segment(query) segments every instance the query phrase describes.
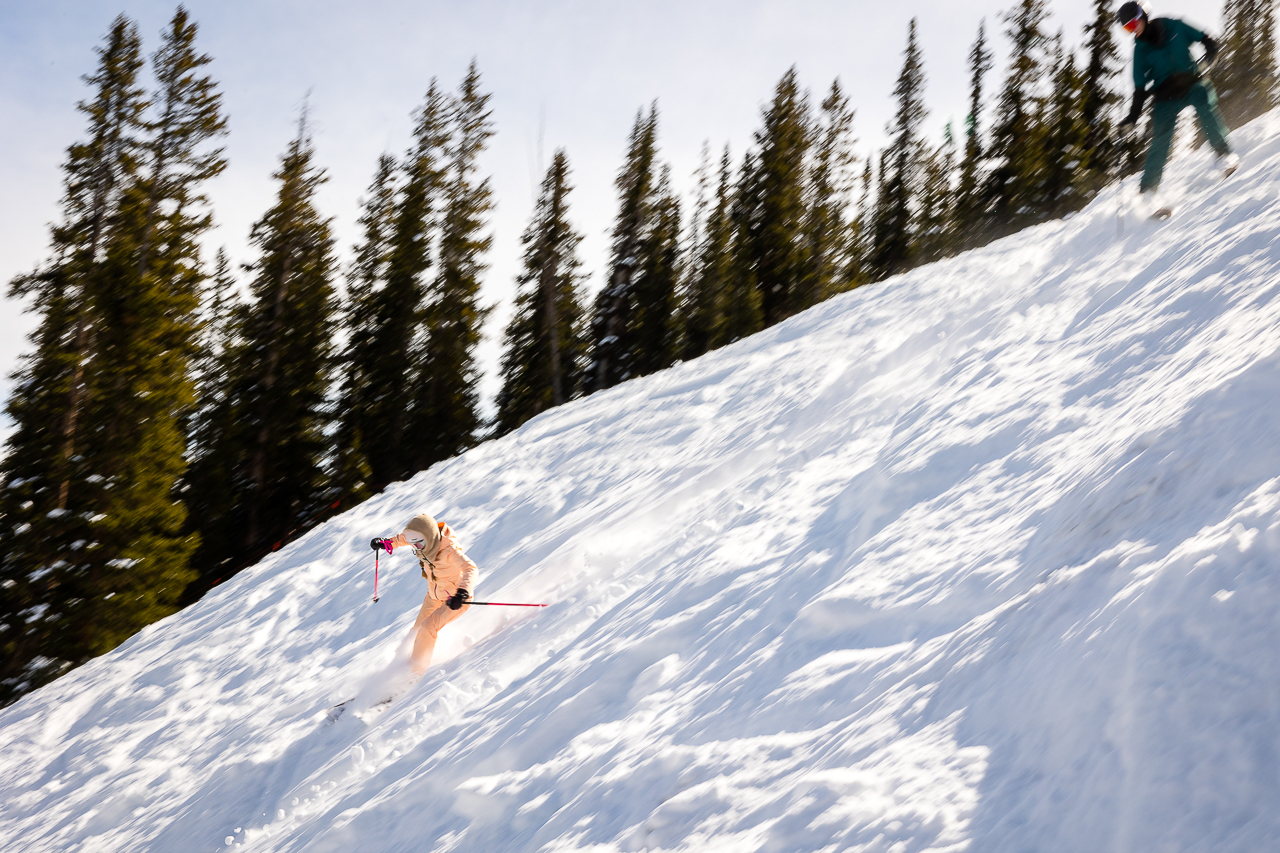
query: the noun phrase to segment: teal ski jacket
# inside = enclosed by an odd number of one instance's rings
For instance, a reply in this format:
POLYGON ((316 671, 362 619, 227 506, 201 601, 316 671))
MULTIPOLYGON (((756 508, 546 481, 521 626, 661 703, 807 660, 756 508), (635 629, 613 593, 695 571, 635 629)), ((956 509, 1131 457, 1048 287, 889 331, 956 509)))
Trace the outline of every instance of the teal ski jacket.
POLYGON ((1200 65, 1190 52, 1191 43, 1201 42, 1205 44, 1206 60, 1211 63, 1216 51, 1216 44, 1203 32, 1178 19, 1158 18, 1150 21, 1142 36, 1135 40, 1133 71, 1135 90, 1147 90, 1159 100, 1163 100, 1161 89, 1172 80, 1198 79, 1202 73, 1200 65))

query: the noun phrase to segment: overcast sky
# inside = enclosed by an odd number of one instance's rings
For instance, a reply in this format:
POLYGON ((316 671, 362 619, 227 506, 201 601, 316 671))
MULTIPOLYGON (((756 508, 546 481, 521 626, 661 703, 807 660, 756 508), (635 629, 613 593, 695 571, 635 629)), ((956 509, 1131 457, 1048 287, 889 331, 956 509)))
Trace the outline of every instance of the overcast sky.
MULTIPOLYGON (((933 137, 967 111, 966 56, 983 17, 999 61, 987 90, 1003 79, 1005 42, 1000 15, 1014 0, 914 0, 883 2, 819 0, 594 0, 448 0, 191 0, 185 4, 200 27, 199 47, 215 59, 209 71, 220 84, 231 131, 225 142, 229 167, 209 188, 217 226, 206 242, 210 251, 224 245, 237 263, 253 259, 246 242, 250 225, 271 205, 276 188, 270 176, 294 131, 299 105, 309 92, 318 162, 331 178, 318 199, 322 213, 332 217, 344 265, 350 255, 360 203, 381 152, 401 155, 410 143, 411 115, 433 77, 454 90, 473 57, 478 61, 497 133, 482 162, 495 190, 494 243, 483 293, 495 309, 481 359, 487 368, 486 398, 497 390, 492 375, 518 269, 519 243, 541 174, 554 148, 565 147, 573 172, 572 217, 585 236, 582 252, 593 292, 598 287, 616 201, 613 183, 637 109, 655 100, 659 103, 661 154, 672 165, 678 189, 688 193, 704 140, 717 151, 727 142, 739 158, 779 77, 793 64, 818 100, 837 76, 857 109, 855 129, 864 153, 881 144, 910 19, 918 16, 930 111, 926 126, 933 137)), ((177 4, 152 0, 0 0, 0 284, 38 265, 47 255, 49 225, 57 216, 65 149, 83 136, 84 124, 74 104, 88 94, 80 78, 95 69, 97 48, 115 16, 123 12, 138 24, 149 56, 177 4)), ((0 396, 5 398, 32 319, 15 302, 4 301, 0 323, 0 396)), ((1068 45, 1078 45, 1092 5, 1088 0, 1050 0, 1052 29, 1064 29, 1068 45)), ((1182 16, 1218 33, 1222 3, 1216 0, 1167 0, 1155 13, 1182 16)))

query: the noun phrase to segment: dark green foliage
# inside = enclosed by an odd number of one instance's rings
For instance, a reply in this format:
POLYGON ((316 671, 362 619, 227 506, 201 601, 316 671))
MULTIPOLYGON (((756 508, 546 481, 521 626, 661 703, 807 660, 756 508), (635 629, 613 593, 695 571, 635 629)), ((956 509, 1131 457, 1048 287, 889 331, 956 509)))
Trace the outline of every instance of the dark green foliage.
POLYGON ((910 268, 917 252, 916 217, 913 208, 923 159, 922 152, 921 126, 926 115, 923 97, 925 82, 922 57, 917 40, 917 23, 914 18, 910 23, 908 40, 903 67, 894 90, 897 106, 893 122, 888 129, 891 141, 881 156, 880 181, 874 228, 875 244, 871 259, 872 266, 878 277, 886 277, 910 268))
POLYGON ((1220 99, 1220 110, 1229 126, 1236 127, 1272 109, 1277 104, 1277 74, 1275 58, 1275 0, 1226 0, 1223 13, 1225 23, 1221 55, 1212 74, 1220 99))
POLYGON ((222 427, 192 462, 190 498, 193 528, 202 535, 203 545, 195 560, 204 587, 228 575, 299 529, 304 529, 324 510, 327 409, 336 309, 332 284, 334 262, 329 224, 314 208, 314 195, 325 178, 312 162, 314 154, 304 121, 274 176, 280 182, 276 203, 252 228, 251 243, 260 251, 250 286, 251 301, 235 313, 232 343, 225 355, 225 384, 211 418, 222 427))
POLYGON ((146 148, 149 171, 146 182, 139 187, 145 208, 137 254, 138 277, 148 276, 156 259, 173 240, 207 228, 212 222, 208 215, 187 223, 191 210, 205 201, 199 189, 203 183, 225 169, 222 149, 207 149, 204 141, 226 133, 226 122, 220 111, 220 97, 212 80, 200 72, 212 60, 194 49, 197 26, 180 6, 153 62, 158 88, 155 106, 159 113, 149 127, 153 134, 146 148))
POLYGON ((639 112, 630 139, 626 160, 615 183, 619 192, 619 212, 614 228, 608 284, 598 293, 592 320, 592 361, 587 374, 587 391, 594 392, 671 365, 677 356, 678 340, 675 313, 675 296, 679 273, 678 266, 679 211, 664 170, 659 173, 656 160, 657 110, 655 103, 647 115, 639 112))
MULTIPOLYGON (((233 320, 239 306, 238 286, 231 269, 231 263, 224 248, 218 251, 215 258, 213 275, 205 279, 200 302, 200 317, 197 355, 193 363, 198 401, 198 412, 203 407, 206 395, 215 393, 221 382, 226 354, 235 347, 232 338, 234 331, 233 320)), ((200 419, 194 415, 192 434, 196 432, 194 425, 200 419)), ((201 443, 192 440, 193 448, 201 443)))
POLYGON ((858 264, 849 217, 850 200, 857 158, 853 150, 854 141, 852 133, 854 113, 837 80, 833 82, 828 94, 821 105, 820 122, 813 134, 813 153, 809 179, 804 251, 806 262, 805 280, 800 289, 800 300, 797 306, 801 311, 855 284, 851 271, 858 264))
MULTIPOLYGON (((190 527, 202 526, 206 534, 213 531, 211 515, 225 515, 236 499, 234 480, 219 467, 214 452, 222 449, 218 443, 233 430, 238 412, 229 402, 231 387, 229 378, 235 366, 234 360, 244 347, 239 319, 244 310, 225 250, 220 250, 216 258, 214 275, 208 280, 202 302, 201 332, 197 357, 194 362, 197 393, 197 402, 188 424, 188 466, 182 479, 181 492, 185 504, 194 515, 187 520, 190 527)), ((185 601, 195 600, 207 589, 210 582, 222 578, 208 574, 209 565, 218 563, 208 559, 225 539, 225 531, 218 531, 195 562, 206 570, 187 590, 185 601)))
POLYGON ((810 290, 816 281, 806 274, 806 160, 812 140, 807 96, 799 87, 794 66, 779 80, 772 102, 763 114, 763 126, 755 135, 756 149, 752 191, 747 199, 755 208, 750 214, 752 228, 742 245, 746 262, 753 267, 765 327, 772 325, 815 303, 818 295, 810 290))
POLYGON ((485 231, 492 202, 488 180, 477 176, 478 160, 493 132, 486 95, 480 91, 480 74, 473 62, 455 99, 441 92, 433 80, 415 120, 415 147, 406 155, 397 180, 393 159, 382 158, 361 219, 364 234, 348 277, 349 296, 344 321, 348 334, 333 471, 333 495, 348 504, 474 445, 480 425, 475 352, 488 309, 480 306, 479 289, 491 238, 485 231))
POLYGON ((1044 114, 1042 168, 1036 207, 1042 217, 1059 217, 1082 206, 1087 201, 1085 163, 1087 158, 1085 145, 1088 129, 1084 122, 1082 106, 1084 99, 1084 80, 1076 68, 1074 57, 1062 49, 1062 38, 1060 33, 1054 41, 1050 56, 1053 89, 1044 114))
POLYGON ((853 286, 861 285, 873 280, 870 265, 870 259, 873 247, 874 197, 873 163, 871 156, 863 159, 863 170, 858 182, 858 201, 856 207, 856 216, 851 223, 850 232, 850 263, 847 273, 849 283, 853 286))
POLYGON ((406 154, 398 186, 393 179, 393 160, 383 157, 362 220, 365 238, 357 250, 357 263, 348 278, 350 293, 346 322, 348 341, 344 362, 345 379, 341 401, 342 414, 338 438, 338 457, 347 458, 358 444, 370 470, 372 490, 377 491, 418 471, 422 460, 409 435, 422 361, 429 273, 436 244, 438 209, 443 203, 453 103, 432 81, 415 121, 415 146, 406 154))
POLYGON ((958 249, 969 248, 979 242, 986 229, 989 214, 986 195, 985 176, 983 171, 986 155, 982 141, 981 128, 982 98, 986 73, 993 67, 992 55, 986 44, 985 19, 980 25, 977 36, 968 57, 970 77, 970 110, 965 122, 966 128, 964 150, 960 165, 955 208, 955 229, 958 249))
POLYGON ((1080 169, 1084 172, 1082 179, 1089 191, 1096 191, 1112 177, 1116 168, 1115 109, 1122 99, 1116 90, 1115 76, 1124 66, 1114 34, 1113 4, 1108 0, 1093 0, 1093 20, 1085 27, 1087 60, 1080 86, 1079 118, 1084 128, 1080 169))
POLYGON ((582 394, 588 351, 584 312, 579 291, 581 276, 577 248, 581 238, 568 221, 569 169, 566 152, 558 150, 543 182, 532 220, 521 239, 524 247, 523 270, 517 280, 518 290, 514 315, 507 326, 501 370, 504 382, 497 400, 496 435, 512 431, 534 416, 582 394))
POLYGON ((655 188, 650 220, 632 287, 635 298, 635 310, 630 323, 624 333, 624 343, 631 356, 631 366, 636 376, 648 375, 671 366, 678 357, 679 330, 677 310, 677 294, 681 272, 680 241, 681 226, 679 205, 671 185, 669 167, 664 165, 655 188))
POLYGON ((717 173, 712 176, 709 152, 705 147, 698 175, 698 195, 690 227, 691 248, 681 300, 684 316, 682 358, 687 361, 727 342, 728 297, 733 276, 731 246, 732 234, 731 211, 732 196, 729 149, 726 145, 717 173))
POLYGON ((945 128, 943 144, 935 148, 928 147, 922 157, 918 220, 916 231, 914 253, 918 263, 927 263, 949 255, 957 249, 956 223, 953 215, 956 193, 953 183, 955 168, 955 146, 950 124, 945 128))
MULTIPOLYGON (((397 219, 395 174, 397 169, 395 158, 385 153, 381 158, 359 221, 364 236, 355 249, 355 258, 347 275, 347 297, 341 321, 347 333, 347 346, 340 364, 342 377, 338 400, 338 427, 335 435, 332 485, 334 499, 344 506, 354 505, 374 492, 374 474, 365 450, 367 431, 375 442, 386 436, 385 427, 399 422, 404 408, 393 388, 379 386, 379 372, 408 371, 409 352, 383 346, 378 334, 387 329, 398 330, 403 320, 385 291, 391 256, 392 235, 396 232, 397 219), (391 420, 370 418, 371 411, 392 411, 391 420)), ((411 344, 411 327, 405 323, 404 338, 411 344)))
POLYGON ((991 200, 995 233, 1008 233, 1036 220, 1039 207, 1039 185, 1043 171, 1044 127, 1042 116, 1045 99, 1048 38, 1043 28, 1046 15, 1044 0, 1022 0, 1004 16, 1011 48, 1008 72, 999 98, 989 152, 992 163, 987 192, 991 200))
POLYGON ((756 333, 764 327, 762 305, 754 248, 763 238, 761 214, 759 171, 755 154, 747 152, 741 165, 730 210, 730 222, 733 232, 729 261, 730 279, 725 289, 724 306, 724 321, 719 343, 729 343, 756 333))
POLYGON ((485 265, 482 259, 493 241, 486 232, 487 215, 493 206, 488 179, 478 178, 478 159, 493 132, 488 105, 489 95, 480 92, 480 76, 474 61, 462 83, 453 111, 453 132, 449 143, 439 232, 437 272, 423 314, 427 339, 420 352, 415 381, 408 390, 412 407, 403 455, 417 471, 465 451, 475 444, 481 423, 477 389, 478 375, 474 356, 489 309, 481 307, 479 291, 485 265))
POLYGON ((192 576, 187 563, 198 540, 181 532, 187 515, 174 490, 185 465, 185 428, 196 396, 191 368, 200 355, 198 306, 204 278, 196 241, 209 224, 201 184, 223 170, 221 152, 208 144, 225 130, 216 86, 203 70, 210 60, 195 51, 196 27, 179 7, 152 61, 157 87, 152 115, 136 78, 142 64, 137 30, 124 18, 117 19, 102 50, 98 72, 85 80, 95 88, 95 97, 79 106, 89 119, 89 140, 69 149, 63 221, 53 232, 54 256, 44 271, 14 283, 13 294, 29 297, 43 318, 8 409, 16 425, 3 466, 0 537, 3 541, 3 690, 11 697, 88 658, 109 650, 144 626, 173 611, 192 576))
POLYGON ((72 579, 60 559, 82 535, 86 520, 67 505, 75 497, 74 508, 89 511, 86 491, 79 487, 86 476, 80 458, 65 456, 68 401, 83 362, 76 345, 84 306, 71 282, 71 270, 56 266, 12 284, 9 296, 30 295, 43 318, 32 339, 36 352, 25 356, 6 410, 16 427, 8 440, 3 466, 4 491, 0 498, 0 548, 4 549, 0 564, 0 706, 62 673, 73 661, 50 656, 63 618, 59 606, 72 579))

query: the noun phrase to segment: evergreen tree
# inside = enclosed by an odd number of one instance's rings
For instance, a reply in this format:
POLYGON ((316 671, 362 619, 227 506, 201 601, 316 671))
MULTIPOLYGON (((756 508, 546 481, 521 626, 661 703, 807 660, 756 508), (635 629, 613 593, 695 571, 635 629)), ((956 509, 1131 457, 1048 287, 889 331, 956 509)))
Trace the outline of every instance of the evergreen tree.
MULTIPOLYGON (((219 439, 233 429, 235 412, 227 403, 232 358, 245 344, 239 337, 238 319, 245 308, 238 295, 238 287, 225 251, 220 249, 216 256, 214 273, 207 282, 201 305, 200 337, 194 372, 197 392, 197 403, 190 417, 187 430, 188 446, 188 463, 180 488, 184 503, 195 515, 188 519, 188 527, 199 527, 206 510, 225 511, 235 500, 232 481, 207 458, 217 449, 219 439)), ((188 603, 197 599, 208 587, 207 579, 198 578, 188 588, 185 599, 188 603)), ((196 557, 197 566, 205 562, 196 557)), ((217 549, 216 542, 208 546, 217 549)))
POLYGON ((909 268, 915 260, 917 223, 914 208, 919 201, 916 197, 922 160, 920 128, 926 115, 923 97, 925 82, 922 57, 917 40, 917 22, 912 18, 902 70, 894 90, 897 106, 893 122, 889 128, 890 144, 881 155, 880 190, 878 194, 874 229, 875 235, 872 265, 878 277, 886 277, 909 268))
POLYGON ((491 237, 483 233, 487 225, 486 217, 493 206, 488 179, 478 179, 478 160, 493 132, 488 105, 489 95, 480 92, 480 75, 473 61, 460 88, 453 115, 453 132, 449 148, 439 235, 437 273, 424 312, 426 340, 420 351, 416 379, 413 384, 412 414, 406 434, 407 445, 402 455, 416 471, 461 453, 475 444, 480 426, 477 367, 474 356, 489 309, 481 307, 479 298, 480 278, 486 268, 482 258, 491 246, 491 237))
POLYGON ((647 116, 642 110, 638 113, 630 138, 625 163, 615 182, 619 195, 619 211, 613 232, 609 277, 606 286, 598 293, 592 320, 592 359, 587 378, 587 390, 591 392, 606 389, 637 375, 632 352, 628 347, 627 332, 636 310, 635 281, 654 209, 657 109, 654 103, 647 116))
POLYGON ((813 304, 819 298, 808 289, 815 283, 806 273, 806 160, 812 140, 807 96, 799 87, 794 66, 779 80, 772 102, 763 114, 763 126, 755 135, 757 151, 755 159, 754 190, 750 200, 759 207, 752 213, 753 227, 743 247, 747 262, 754 267, 764 325, 770 326, 813 304))
MULTIPOLYGON (((239 307, 238 287, 225 248, 220 248, 216 254, 213 274, 206 279, 200 301, 199 335, 196 358, 193 362, 193 374, 200 403, 196 410, 202 410, 206 396, 216 394, 222 383, 226 354, 232 349, 233 319, 239 307)), ((193 441, 189 451, 194 453, 199 443, 193 441)))
POLYGON ((352 297, 346 317, 348 340, 344 358, 346 377, 342 399, 343 413, 338 435, 337 459, 347 460, 359 470, 360 460, 353 457, 357 445, 370 470, 370 488, 375 492, 418 471, 423 461, 421 450, 414 450, 410 431, 420 397, 416 395, 422 366, 432 249, 439 243, 439 209, 443 207, 454 104, 432 81, 416 117, 414 146, 405 158, 398 186, 392 181, 389 158, 383 158, 363 216, 364 239, 357 251, 357 265, 350 278, 352 297))
POLYGON ((1224 118, 1230 126, 1237 127, 1272 109, 1277 104, 1277 74, 1275 58, 1275 0, 1226 0, 1223 13, 1225 23, 1221 54, 1213 74, 1224 118))
POLYGON ((160 114, 150 125, 152 136, 146 147, 149 170, 148 178, 139 188, 143 210, 137 256, 138 278, 146 278, 166 246, 172 251, 174 242, 207 229, 212 221, 208 215, 192 219, 191 210, 206 201, 198 188, 226 168, 222 149, 207 149, 206 141, 226 133, 226 119, 221 113, 220 96, 212 79, 200 72, 213 60, 195 50, 196 25, 180 5, 165 34, 153 63, 159 87, 155 101, 160 114))
POLYGON ((730 151, 726 144, 713 187, 709 160, 704 150, 704 160, 699 172, 699 200, 691 230, 691 248, 682 301, 684 313, 683 359, 690 360, 728 342, 726 332, 728 309, 727 299, 733 274, 731 246, 732 236, 731 208, 732 200, 730 151))
POLYGON ((365 429, 376 429, 383 424, 370 422, 366 405, 394 404, 397 395, 374 386, 383 353, 377 333, 388 324, 398 321, 393 305, 382 305, 391 258, 392 237, 397 226, 396 189, 397 162, 393 156, 384 153, 380 158, 359 222, 363 238, 355 249, 355 256, 347 275, 346 301, 343 308, 342 323, 347 333, 347 344, 342 359, 342 379, 339 391, 339 416, 334 441, 332 484, 339 506, 351 506, 368 497, 373 491, 374 475, 365 451, 365 429))
POLYGON ((1113 139, 1115 132, 1114 107, 1121 99, 1112 87, 1115 73, 1124 66, 1114 35, 1114 15, 1111 0, 1093 0, 1093 20, 1085 28, 1088 59, 1081 82, 1080 119, 1084 129, 1081 167, 1085 172, 1084 180, 1088 188, 1095 191, 1107 182, 1116 165, 1115 160, 1117 153, 1113 139))
POLYGON ((964 151, 960 166, 955 209, 955 227, 960 248, 970 248, 978 244, 986 227, 987 207, 985 202, 983 166, 985 155, 981 133, 982 98, 985 76, 993 66, 992 55, 986 45, 984 20, 980 24, 977 36, 968 57, 970 77, 970 109, 967 118, 964 151))
POLYGON ((698 286, 701 275, 700 269, 705 248, 707 224, 711 214, 713 176, 709 142, 704 141, 700 155, 698 167, 694 175, 695 183, 694 200, 687 223, 687 259, 678 299, 682 316, 681 358, 695 358, 708 350, 713 327, 719 319, 716 309, 719 294, 704 293, 698 286))
POLYGON ((956 250, 955 221, 953 215, 955 204, 954 174, 955 166, 955 145, 951 125, 945 127, 943 143, 935 149, 926 151, 923 156, 917 233, 913 253, 920 263, 928 263, 951 254, 956 250))
POLYGON ((1041 181, 1044 167, 1042 154, 1046 146, 1042 117, 1044 100, 1047 38, 1043 28, 1046 12, 1044 0, 1019 0, 1019 4, 1004 15, 1012 48, 1008 73, 998 101, 996 121, 992 134, 990 154, 994 166, 989 175, 988 193, 992 202, 996 233, 1007 233, 1035 220, 1042 204, 1041 181))
POLYGON ((1074 57, 1062 48, 1062 36, 1060 32, 1054 41, 1051 53, 1053 88, 1044 119, 1045 148, 1039 206, 1044 216, 1058 217, 1084 206, 1089 196, 1083 164, 1086 159, 1085 146, 1088 130, 1083 121, 1084 80, 1076 68, 1074 57))
POLYGON ((72 596, 62 570, 67 564, 61 558, 83 534, 69 529, 68 518, 74 520, 76 529, 84 526, 84 517, 67 508, 68 499, 75 498, 74 509, 90 506, 81 485, 85 476, 75 456, 65 457, 68 398, 82 361, 77 343, 84 320, 83 304, 70 265, 55 263, 40 273, 13 281, 9 297, 30 297, 43 318, 32 336, 35 352, 25 356, 6 410, 16 427, 8 440, 3 465, 3 491, 0 495, 0 676, 0 707, 58 676, 74 662, 48 655, 62 621, 58 603, 72 596))
POLYGON ((805 225, 806 237, 807 280, 801 289, 803 300, 797 307, 802 310, 851 286, 850 273, 852 246, 849 216, 850 198, 856 161, 852 132, 854 112, 836 80, 822 103, 820 122, 815 134, 807 216, 805 225))
POLYGON ((763 241, 762 213, 760 171, 755 153, 748 151, 744 156, 730 206, 730 219, 732 238, 729 260, 730 275, 724 301, 724 323, 717 344, 724 345, 754 334, 764 328, 764 320, 761 293, 759 285, 756 247, 763 241))
POLYGON ((856 209, 857 213, 850 228, 850 264, 846 273, 851 287, 867 283, 872 280, 870 264, 873 248, 874 199, 873 158, 868 157, 863 160, 863 169, 859 182, 859 196, 856 209))
POLYGON ((507 327, 501 370, 504 382, 497 399, 496 434, 508 433, 533 417, 579 395, 583 389, 588 345, 579 288, 581 278, 577 247, 582 238, 568 222, 569 169, 566 152, 558 150, 542 185, 534 215, 522 238, 524 249, 524 269, 518 279, 515 313, 507 327))
POLYGON ((681 226, 679 205, 671 185, 669 166, 663 165, 655 188, 650 220, 641 245, 641 253, 632 286, 635 297, 633 318, 624 331, 624 345, 630 356, 630 363, 636 376, 648 375, 671 366, 678 359, 680 330, 678 325, 677 300, 681 272, 680 243, 681 226))
POLYGON ((223 169, 222 153, 207 144, 225 130, 215 85, 202 71, 210 60, 194 51, 196 27, 179 7, 154 58, 157 115, 149 121, 137 74, 142 64, 136 28, 122 16, 112 25, 97 73, 88 79, 97 96, 79 107, 89 118, 89 141, 69 149, 63 223, 54 232, 55 258, 45 271, 14 283, 13 293, 31 297, 44 318, 9 408, 17 427, 4 463, 3 524, 4 623, 7 654, 0 680, 10 697, 89 657, 108 651, 145 625, 174 611, 191 576, 186 564, 197 541, 181 533, 186 514, 174 490, 185 464, 185 426, 195 397, 191 362, 198 356, 198 301, 204 278, 196 242, 210 223, 200 185, 223 169))
POLYGON ((190 490, 194 525, 205 542, 198 559, 202 587, 228 575, 315 519, 322 509, 327 486, 324 465, 328 443, 324 433, 329 417, 327 406, 336 310, 332 281, 334 262, 329 222, 315 210, 314 195, 326 178, 313 164, 314 151, 304 118, 274 177, 280 183, 275 205, 252 227, 251 242, 260 252, 250 287, 251 300, 235 316, 235 348, 227 354, 226 387, 215 419, 226 426, 193 463, 192 481, 202 486, 190 490))

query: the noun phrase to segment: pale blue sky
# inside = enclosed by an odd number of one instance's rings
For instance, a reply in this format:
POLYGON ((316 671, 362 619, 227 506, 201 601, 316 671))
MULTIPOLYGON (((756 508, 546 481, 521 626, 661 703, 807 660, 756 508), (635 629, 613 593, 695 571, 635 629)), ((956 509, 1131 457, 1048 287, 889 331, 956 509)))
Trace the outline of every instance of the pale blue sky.
MULTIPOLYGON (((200 47, 215 58, 210 72, 220 82, 230 123, 228 171, 209 187, 218 224, 207 245, 226 246, 235 261, 248 261, 248 227, 271 204, 275 163, 293 131, 298 106, 309 90, 318 160, 331 176, 319 204, 333 218, 344 262, 354 239, 358 204, 382 152, 402 153, 409 143, 410 117, 433 75, 451 90, 475 56, 491 101, 497 134, 483 161, 498 196, 486 297, 497 305, 482 358, 493 365, 518 269, 519 242, 543 164, 556 146, 567 148, 577 190, 571 201, 593 290, 598 284, 615 203, 612 184, 636 110, 657 98, 661 114, 661 145, 681 191, 688 191, 704 139, 717 151, 727 141, 739 157, 778 78, 791 64, 818 98, 838 75, 857 109, 856 130, 865 151, 880 142, 911 16, 918 17, 926 69, 931 134, 966 112, 966 55, 984 15, 998 54, 1005 50, 999 13, 1013 0, 923 0, 875 3, 827 0, 639 0, 621 4, 576 0, 447 2, 392 0, 192 0, 186 4, 201 28, 200 47)), ((0 157, 0 283, 38 264, 46 255, 48 224, 57 214, 64 151, 84 130, 73 104, 86 94, 79 77, 94 70, 96 46, 121 11, 138 22, 149 54, 177 4, 143 0, 6 0, 0 4, 0 157)), ((28 322, 13 302, 4 302, 0 325, 0 395, 6 396, 28 322)), ((1053 28, 1065 28, 1068 44, 1078 44, 1091 4, 1085 0, 1050 0, 1053 28)), ((1155 9, 1219 29, 1221 1, 1169 0, 1155 9)), ((1004 76, 999 64, 988 88, 1004 76)))

